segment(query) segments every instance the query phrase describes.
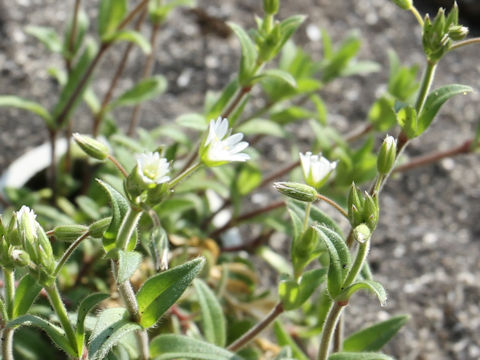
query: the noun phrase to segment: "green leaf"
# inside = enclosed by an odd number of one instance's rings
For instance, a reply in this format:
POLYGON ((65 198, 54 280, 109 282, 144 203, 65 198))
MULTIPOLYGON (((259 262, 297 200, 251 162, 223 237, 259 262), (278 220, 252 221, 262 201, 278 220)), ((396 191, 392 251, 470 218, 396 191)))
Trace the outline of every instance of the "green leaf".
POLYGON ((284 328, 279 320, 275 320, 273 330, 279 346, 287 346, 291 348, 293 357, 298 360, 309 360, 309 358, 300 348, 297 344, 291 337, 284 328))
POLYGON ((73 46, 70 50, 70 43, 72 34, 73 26, 73 20, 71 17, 68 23, 64 38, 63 46, 62 49, 63 53, 66 58, 72 59, 80 48, 82 44, 84 38, 89 26, 89 20, 87 14, 81 9, 79 9, 76 20, 75 37, 73 40, 73 46))
POLYGON ((55 53, 61 53, 62 49, 62 44, 58 35, 56 31, 52 28, 36 26, 27 26, 25 30, 26 33, 36 38, 49 50, 55 53))
POLYGON ((82 300, 78 308, 77 313, 77 317, 76 328, 77 334, 83 335, 85 330, 84 324, 87 314, 99 303, 109 297, 109 294, 99 293, 93 293, 88 296, 82 300))
POLYGON ((418 117, 418 130, 420 134, 424 132, 429 126, 440 109, 441 107, 447 100, 456 95, 462 94, 466 94, 474 90, 469 86, 462 85, 456 84, 447 85, 433 91, 429 94, 426 100, 423 108, 418 117))
POLYGON ((228 24, 232 30, 240 40, 242 50, 241 61, 239 76, 239 81, 241 85, 249 85, 250 78, 254 75, 254 71, 256 66, 257 56, 258 56, 256 46, 252 40, 243 28, 233 23, 229 22, 228 24))
POLYGON ((343 283, 350 268, 351 260, 349 251, 343 239, 335 232, 323 225, 314 225, 314 229, 317 231, 327 248, 330 259, 328 270, 328 289, 331 297, 335 299, 342 290, 343 283))
POLYGON ((375 129, 382 132, 386 131, 392 127, 396 124, 397 117, 394 110, 394 100, 385 96, 383 96, 376 101, 371 107, 368 114, 368 120, 374 125, 375 129))
MULTIPOLYGON (((315 205, 312 205, 310 211, 310 219, 311 221, 319 224, 324 225, 337 233, 337 234, 342 235, 342 231, 335 221, 327 215, 315 205)), ((298 218, 303 219, 305 211, 305 203, 293 200, 289 200, 287 203, 288 208, 292 210, 296 213, 298 218)), ((301 220, 302 228, 303 230, 303 220, 301 220)))
POLYGON ((118 26, 123 19, 127 11, 127 0, 101 0, 98 16, 98 29, 99 35, 102 41, 107 41, 116 31, 118 26))
POLYGON ((343 347, 344 351, 352 352, 359 351, 379 351, 406 323, 409 319, 409 315, 399 315, 382 322, 377 323, 371 326, 354 333, 344 340, 343 347))
POLYGON ((241 357, 224 349, 203 341, 197 340, 191 337, 180 335, 167 334, 169 335, 161 335, 153 339, 150 344, 150 354, 154 360, 171 360, 180 358, 184 359, 207 360, 242 360, 241 357))
POLYGON ((393 358, 387 355, 380 353, 350 353, 347 352, 343 353, 337 353, 333 354, 328 357, 328 360, 394 360, 393 358))
POLYGON ((282 125, 283 125, 300 120, 311 118, 315 118, 316 116, 315 114, 302 107, 296 106, 291 106, 286 109, 275 112, 270 115, 270 119, 282 125))
POLYGON ((280 274, 288 273, 292 273, 292 268, 289 262, 281 255, 267 246, 262 246, 257 249, 256 254, 266 261, 270 266, 280 274))
POLYGON ((278 49, 281 49, 283 46, 295 32, 301 24, 305 21, 306 17, 307 16, 301 15, 294 15, 284 20, 280 23, 281 39, 277 46, 278 49))
POLYGON ((326 278, 327 270, 323 268, 315 269, 307 271, 303 274, 299 284, 299 293, 297 301, 298 308, 299 307, 304 304, 310 297, 317 288, 324 282, 326 278))
POLYGON ((155 76, 141 81, 125 92, 118 98, 113 101, 109 107, 113 108, 125 106, 132 106, 151 99, 164 92, 167 86, 167 80, 162 76, 155 76))
POLYGON ((90 337, 89 350, 88 348, 89 359, 94 360, 99 360, 105 358, 112 347, 116 345, 126 335, 132 332, 142 329, 140 325, 132 322, 128 319, 129 315, 127 310, 122 308, 114 308, 112 309, 108 309, 102 312, 97 321, 97 324, 90 337))
POLYGON ((41 105, 35 102, 24 99, 16 96, 5 95, 0 97, 0 107, 13 107, 29 111, 39 116, 46 122, 47 126, 51 128, 53 127, 53 121, 52 117, 48 111, 41 105))
POLYGON ((282 126, 277 123, 267 119, 255 118, 242 124, 238 127, 238 131, 246 135, 246 136, 253 135, 263 135, 281 137, 285 137, 286 133, 282 126))
POLYGON ((34 278, 27 274, 20 280, 18 285, 16 289, 13 304, 12 318, 18 317, 27 313, 42 288, 34 278))
POLYGON ((251 83, 253 84, 261 80, 271 78, 277 79, 282 81, 295 88, 297 85, 295 78, 289 73, 283 70, 277 69, 270 69, 264 71, 260 74, 252 78, 251 83))
POLYGON ((140 32, 132 30, 121 30, 116 32, 109 38, 109 42, 114 42, 112 43, 120 42, 124 41, 133 43, 140 47, 144 54, 150 54, 151 50, 151 46, 149 42, 140 32))
POLYGON ((109 197, 111 203, 112 213, 112 219, 108 228, 104 233, 103 238, 103 245, 106 251, 107 252, 115 248, 115 243, 117 236, 119 228, 123 219, 127 213, 129 209, 129 204, 127 200, 116 190, 108 184, 98 179, 97 181, 107 193, 109 197))
POLYGON ((345 289, 337 296, 335 296, 335 301, 344 301, 348 302, 351 296, 356 292, 363 289, 367 290, 375 294, 379 300, 382 306, 384 305, 387 299, 387 295, 385 290, 383 286, 379 282, 371 280, 361 280, 351 285, 345 289))
POLYGON ((238 192, 241 196, 247 195, 255 189, 261 184, 262 178, 262 173, 258 167, 250 163, 242 164, 240 171, 238 175, 235 179, 236 188, 238 192))
POLYGON ((130 278, 135 272, 142 261, 142 256, 140 253, 132 251, 124 252, 126 251, 119 250, 118 252, 119 260, 118 258, 119 264, 119 269, 118 273, 117 282, 120 284, 130 279, 130 278))
POLYGON ((221 347, 224 347, 226 343, 226 325, 225 318, 222 307, 216 296, 206 283, 199 279, 195 279, 193 283, 197 294, 201 310, 202 327, 204 336, 207 341, 221 347))
POLYGON ((419 127, 418 118, 415 109, 411 106, 406 106, 398 111, 397 116, 397 120, 402 129, 405 133, 409 139, 412 139, 422 134, 422 132, 419 127))
POLYGON ((137 297, 140 315, 141 315, 140 324, 145 328, 153 326, 164 313, 176 302, 203 267, 205 260, 204 258, 198 258, 184 264, 158 274, 148 279, 137 293, 137 297))
MULTIPOLYGON (((228 104, 236 93, 239 88, 239 82, 236 78, 231 81, 228 84, 224 89, 216 101, 211 105, 206 114, 205 119, 209 121, 213 119, 215 120, 223 113, 226 108, 228 104)), ((204 121, 206 124, 205 120, 204 121)))
POLYGON ((34 315, 23 315, 7 323, 6 328, 15 328, 19 326, 34 326, 39 328, 45 332, 58 347, 64 351, 73 358, 77 356, 76 352, 70 345, 66 336, 66 335, 62 329, 46 320, 34 315))
POLYGON ((206 119, 203 115, 196 113, 187 113, 189 114, 184 114, 178 117, 177 117, 175 121, 180 125, 184 127, 191 128, 200 131, 205 131, 207 128, 207 123, 206 119))
POLYGON ((338 50, 337 50, 329 57, 327 59, 323 65, 322 77, 322 81, 325 83, 329 82, 338 77, 343 75, 343 73, 348 66, 351 61, 356 55, 360 49, 361 45, 361 41, 359 37, 356 33, 352 33, 343 41, 338 50))

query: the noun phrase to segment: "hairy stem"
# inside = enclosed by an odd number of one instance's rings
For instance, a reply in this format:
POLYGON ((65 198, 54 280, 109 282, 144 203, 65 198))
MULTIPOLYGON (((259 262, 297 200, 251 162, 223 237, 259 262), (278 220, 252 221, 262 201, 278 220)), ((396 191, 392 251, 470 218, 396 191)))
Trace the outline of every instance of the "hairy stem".
POLYGON ((58 275, 63 266, 73 253, 75 250, 81 243, 84 240, 89 236, 89 232, 87 230, 86 232, 76 239, 68 248, 62 256, 57 265, 54 272, 53 276, 56 278, 58 275))
POLYGON ((423 108, 425 101, 430 89, 433 82, 434 77, 437 64, 432 62, 428 61, 425 71, 422 78, 421 87, 419 91, 415 105, 415 109, 418 115, 423 108))
POLYGON ((476 38, 467 39, 467 40, 460 41, 454 44, 450 47, 449 51, 455 50, 461 47, 473 44, 480 44, 480 37, 476 37, 476 38))
POLYGON ((234 352, 240 349, 251 341, 260 333, 274 321, 284 310, 282 303, 279 302, 263 320, 258 323, 234 342, 227 347, 227 350, 234 352))
POLYGON ((327 360, 329 354, 330 348, 330 344, 335 331, 336 326, 341 314, 344 307, 338 303, 334 303, 330 310, 328 314, 324 325, 321 338, 319 351, 317 356, 317 360, 327 360))
POLYGON ((109 160, 113 163, 122 174, 123 176, 128 177, 129 174, 128 173, 115 157, 111 155, 108 155, 107 158, 109 160))
POLYGON ((117 248, 126 251, 129 241, 133 234, 136 228, 139 219, 142 213, 141 211, 135 208, 130 207, 127 213, 120 226, 116 240, 117 248))
POLYGON ((196 171, 203 165, 199 162, 191 166, 182 172, 175 178, 169 182, 169 187, 172 188, 174 187, 191 175, 196 171))
POLYGON ((341 214, 346 218, 348 219, 348 213, 338 204, 334 201, 329 198, 324 196, 320 194, 316 194, 318 199, 326 202, 333 207, 341 214))
MULTIPOLYGON (((3 268, 4 282, 5 294, 4 294, 6 310, 7 311, 8 319, 2 319, 6 323, 9 319, 10 321, 13 314, 13 302, 15 294, 15 287, 14 270, 3 268)), ((14 328, 3 329, 2 340, 2 359, 9 360, 14 360, 13 353, 13 342, 14 328)))

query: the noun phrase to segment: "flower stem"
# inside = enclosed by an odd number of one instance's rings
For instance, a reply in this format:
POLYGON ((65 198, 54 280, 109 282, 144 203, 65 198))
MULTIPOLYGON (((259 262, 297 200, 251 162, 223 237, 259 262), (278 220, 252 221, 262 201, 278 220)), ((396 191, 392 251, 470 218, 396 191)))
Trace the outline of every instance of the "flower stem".
POLYGON ((126 177, 128 177, 128 173, 127 172, 115 157, 111 155, 108 155, 107 158, 109 160, 113 163, 122 174, 123 175, 126 177))
POLYGON ((418 10, 417 10, 415 6, 412 5, 410 9, 409 9, 415 17, 417 20, 420 26, 423 28, 424 24, 423 18, 422 17, 418 10))
POLYGON ((283 304, 280 301, 263 320, 258 323, 234 342, 227 347, 227 350, 234 352, 238 350, 247 344, 257 336, 261 332, 273 322, 280 314, 284 312, 283 304))
POLYGON ((317 360, 327 360, 329 353, 330 344, 338 321, 343 310, 344 306, 337 304, 339 303, 334 303, 329 312, 326 319, 323 329, 322 334, 319 351, 317 356, 317 360))
POLYGON ((73 242, 62 256, 57 265, 54 272, 53 276, 56 278, 61 269, 77 247, 79 246, 82 241, 88 237, 90 233, 87 231, 79 237, 73 242))
POLYGON ((477 38, 473 38, 461 41, 454 44, 450 47, 449 51, 455 50, 461 47, 466 46, 472 44, 480 44, 480 37, 475 37, 477 38))
POLYGON ((177 185, 182 181, 199 169, 202 165, 202 163, 198 162, 188 168, 184 171, 182 172, 174 179, 169 183, 169 187, 172 188, 177 185))
POLYGON ((419 91, 415 105, 415 109, 418 115, 419 115, 424 105, 425 101, 430 89, 433 82, 434 77, 437 64, 429 61, 427 61, 427 65, 422 79, 420 91, 419 91))
MULTIPOLYGON (((15 294, 14 270, 3 268, 4 279, 5 293, 5 302, 8 319, 3 319, 4 323, 10 320, 13 314, 13 302, 15 294)), ((13 342, 14 328, 8 328, 3 330, 2 339, 2 359, 7 360, 14 360, 13 353, 13 342)))
POLYGON ((61 299, 56 283, 54 283, 51 286, 45 287, 48 297, 53 308, 58 317, 64 331, 74 352, 80 357, 82 353, 83 344, 77 344, 76 336, 73 327, 68 318, 67 311, 64 304, 61 299))
POLYGON ((338 204, 334 201, 327 197, 320 194, 316 194, 318 199, 326 202, 333 207, 341 214, 346 218, 348 219, 348 213, 338 204))

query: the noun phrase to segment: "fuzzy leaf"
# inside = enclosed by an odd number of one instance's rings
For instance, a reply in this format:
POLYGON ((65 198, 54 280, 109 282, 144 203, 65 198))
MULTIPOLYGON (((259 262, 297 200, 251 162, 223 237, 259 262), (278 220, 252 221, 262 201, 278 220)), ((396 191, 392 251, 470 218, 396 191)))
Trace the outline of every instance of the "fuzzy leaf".
POLYGON ((154 325, 158 320, 178 299, 183 293, 203 267, 205 260, 202 258, 198 258, 184 264, 158 274, 148 279, 140 289, 136 296, 138 301, 139 311, 141 315, 140 323, 144 328, 148 328, 154 325))
POLYGON ((320 237, 324 242, 327 248, 330 258, 328 272, 328 290, 332 298, 335 298, 341 291, 342 286, 350 267, 351 260, 349 250, 344 241, 337 233, 326 227, 321 225, 315 225, 314 228, 318 233, 320 237))
POLYGON ((53 324, 48 321, 37 316, 31 315, 23 315, 7 323, 6 328, 14 328, 20 326, 34 326, 39 328, 43 330, 52 340, 58 347, 74 358, 78 356, 77 355, 74 349, 72 349, 64 332, 61 328, 53 324))
POLYGON ((460 94, 465 94, 474 90, 471 87, 463 85, 455 84, 447 85, 433 91, 429 94, 426 100, 423 108, 419 115, 418 120, 418 130, 420 134, 424 132, 429 126, 440 109, 443 104, 449 99, 454 96, 460 94))
POLYGON ((377 323, 369 327, 363 329, 351 335, 344 341, 343 346, 344 351, 354 352, 357 351, 379 351, 403 326, 409 319, 409 315, 399 315, 382 322, 377 323))
POLYGON ((62 44, 58 35, 56 31, 52 28, 36 26, 27 26, 25 30, 26 33, 36 38, 49 50, 55 53, 61 53, 62 49, 62 44))
POLYGON ((295 78, 289 73, 283 70, 277 69, 270 69, 264 71, 260 74, 252 78, 252 83, 265 79, 272 78, 280 80, 295 88, 297 85, 295 78))
POLYGON ((135 272, 140 264, 142 260, 142 256, 140 253, 132 251, 127 252, 120 250, 118 251, 119 261, 119 269, 118 274, 117 283, 122 283, 130 279, 130 278, 135 272))
POLYGON ((335 299, 337 301, 348 301, 351 296, 356 292, 363 289, 367 290, 375 294, 378 298, 382 306, 384 305, 387 299, 387 295, 385 290, 383 286, 379 282, 371 280, 363 280, 355 283, 351 285, 341 292, 335 299))
POLYGON ((270 120, 258 118, 256 118, 246 122, 242 124, 238 127, 238 131, 246 135, 264 135, 280 137, 285 137, 286 133, 282 126, 270 120))
POLYGON ((241 58, 241 62, 239 76, 239 81, 241 85, 247 85, 253 75, 258 55, 256 47, 254 43, 250 37, 245 30, 241 27, 233 23, 229 22, 228 24, 232 30, 236 35, 240 41, 242 50, 241 58))
POLYGON ((205 117, 208 121, 217 119, 224 111, 226 107, 237 91, 239 87, 239 81, 235 78, 227 85, 218 98, 208 110, 207 114, 205 117))
POLYGON ((118 26, 123 19, 127 11, 127 0, 101 0, 98 16, 98 29, 99 35, 102 41, 108 40, 116 31, 118 26))
POLYGON ((328 357, 328 360, 394 360, 393 358, 387 355, 380 353, 353 353, 344 352, 340 353, 337 353, 333 354, 328 357))
POLYGON ((221 347, 224 347, 226 342, 226 324, 223 310, 216 296, 206 283, 199 279, 195 279, 193 283, 197 294, 202 316, 201 315, 203 333, 207 341, 221 347))
POLYGON ((100 293, 91 294, 82 300, 78 308, 77 313, 77 322, 76 328, 77 334, 84 335, 84 325, 87 314, 99 303, 104 300, 110 296, 108 294, 100 293))
POLYGON ((143 36, 140 32, 132 30, 122 30, 115 33, 108 41, 115 42, 119 42, 124 41, 131 42, 135 44, 140 47, 144 54, 150 54, 151 50, 151 46, 147 39, 143 36))
POLYGON ((212 344, 189 337, 180 335, 167 334, 169 335, 161 335, 153 339, 150 344, 150 354, 154 360, 171 360, 180 358, 184 359, 207 360, 242 360, 241 357, 222 348, 216 346, 212 344))
POLYGON ((16 289, 15 293, 15 297, 13 303, 13 311, 12 318, 18 317, 27 313, 42 288, 34 278, 27 274, 20 281, 16 289))

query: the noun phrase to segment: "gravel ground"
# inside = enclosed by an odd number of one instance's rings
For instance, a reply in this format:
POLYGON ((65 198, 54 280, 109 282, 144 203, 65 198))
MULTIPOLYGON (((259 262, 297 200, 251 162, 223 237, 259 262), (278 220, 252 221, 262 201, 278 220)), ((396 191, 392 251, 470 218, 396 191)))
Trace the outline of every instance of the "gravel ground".
MULTIPOLYGON (((397 176, 390 180, 383 194, 381 223, 375 234, 370 258, 375 275, 389 291, 389 302, 383 309, 369 296, 357 296, 348 310, 349 330, 357 329, 363 321, 372 322, 397 313, 409 313, 413 317, 385 351, 400 359, 437 360, 445 359, 472 360, 480 359, 480 204, 480 160, 477 154, 447 160, 397 176)), ((204 43, 190 13, 177 11, 174 19, 161 33, 155 71, 163 74, 169 79, 169 90, 165 95, 144 107, 142 125, 149 126, 175 118, 178 114, 201 109, 205 89, 220 89, 228 80, 238 61, 239 46, 235 39, 224 40, 209 36, 204 43)), ((360 56, 363 60, 372 60, 386 66, 388 48, 394 48, 406 64, 422 63, 420 35, 413 16, 399 10, 387 0, 354 1, 298 0, 282 3, 281 17, 297 13, 308 14, 308 19, 296 38, 318 60, 321 56, 321 42, 315 38, 315 29, 324 28, 338 41, 352 28, 357 28, 365 39, 360 56)), ((26 24, 45 25, 61 28, 68 9, 60 0, 19 0, 15 2, 0 2, 0 94, 11 93, 34 99, 49 107, 57 88, 48 78, 45 66, 60 65, 60 59, 48 56, 44 49, 22 31, 26 24)), ((356 77, 333 82, 322 92, 328 106, 330 119, 342 131, 350 131, 365 117, 371 104, 384 86, 387 71, 365 77, 356 77)), ((480 95, 476 92, 450 101, 424 138, 412 142, 407 151, 409 157, 437 150, 444 150, 461 143, 472 134, 480 112, 480 95)), ((0 170, 25 150, 43 142, 47 137, 40 120, 22 111, 2 109, 0 113, 0 170)), ((449 83, 463 83, 478 89, 480 78, 479 47, 466 47, 446 57, 439 65, 434 87, 449 83)), ((260 1, 228 1, 198 0, 212 14, 246 25, 253 25, 253 13, 261 13, 260 1)), ((120 52, 109 53, 98 72, 100 80, 95 90, 102 95, 108 85, 111 63, 118 61, 120 52)), ((129 74, 140 74, 143 63, 138 53, 127 69, 129 74)), ((75 120, 77 129, 88 129, 89 114, 84 110, 75 120)), ((267 155, 282 160, 286 154, 280 145, 274 145, 267 155)), ((306 149, 310 140, 302 130, 299 135, 306 149)), ((122 121, 130 116, 127 111, 117 115, 122 121)), ((88 1, 93 15, 97 1, 88 1)))

